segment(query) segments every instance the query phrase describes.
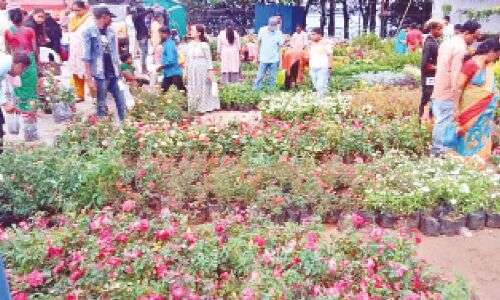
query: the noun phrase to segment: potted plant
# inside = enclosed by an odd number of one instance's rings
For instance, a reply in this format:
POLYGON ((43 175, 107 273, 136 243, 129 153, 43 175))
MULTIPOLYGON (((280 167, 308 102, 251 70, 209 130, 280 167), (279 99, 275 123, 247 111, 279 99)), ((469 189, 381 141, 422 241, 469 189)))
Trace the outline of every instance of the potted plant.
POLYGON ((53 114, 54 121, 57 123, 61 123, 71 118, 72 116, 71 106, 74 104, 75 100, 74 92, 72 88, 68 87, 60 87, 58 92, 55 96, 50 98, 52 100, 53 114))
POLYGON ((35 141, 39 139, 37 124, 37 117, 35 112, 28 112, 24 117, 24 124, 23 128, 24 132, 24 138, 26 142, 30 142, 35 141))
POLYGON ((494 199, 492 202, 493 202, 488 210, 486 214, 486 227, 493 228, 500 228, 500 201, 494 199))

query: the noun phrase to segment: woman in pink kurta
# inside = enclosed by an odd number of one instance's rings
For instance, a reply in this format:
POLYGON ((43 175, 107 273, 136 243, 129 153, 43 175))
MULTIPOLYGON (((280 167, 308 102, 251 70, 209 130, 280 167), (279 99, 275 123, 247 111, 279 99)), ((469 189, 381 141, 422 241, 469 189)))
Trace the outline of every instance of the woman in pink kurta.
POLYGON ((232 24, 228 23, 225 29, 221 31, 218 37, 218 53, 220 57, 221 61, 221 75, 223 83, 231 83, 236 82, 240 80, 240 46, 241 46, 239 34, 235 31, 232 24))

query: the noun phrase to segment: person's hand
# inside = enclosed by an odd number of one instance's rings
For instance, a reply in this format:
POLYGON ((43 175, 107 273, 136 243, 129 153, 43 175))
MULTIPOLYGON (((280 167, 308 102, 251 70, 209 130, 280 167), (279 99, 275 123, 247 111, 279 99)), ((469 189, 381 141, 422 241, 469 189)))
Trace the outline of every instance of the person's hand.
POLYGON ((163 64, 161 67, 160 65, 157 69, 157 72, 160 72, 165 69, 165 67, 163 64))

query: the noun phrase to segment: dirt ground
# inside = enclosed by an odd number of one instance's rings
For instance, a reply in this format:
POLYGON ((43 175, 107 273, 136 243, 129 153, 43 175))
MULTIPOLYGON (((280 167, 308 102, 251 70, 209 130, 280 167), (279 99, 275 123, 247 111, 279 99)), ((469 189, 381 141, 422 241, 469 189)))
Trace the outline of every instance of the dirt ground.
POLYGON ((496 300, 500 299, 500 230, 480 230, 482 231, 473 232, 471 237, 458 236, 454 237, 424 237, 423 242, 417 247, 418 256, 430 264, 433 269, 444 277, 452 280, 457 275, 463 276, 477 295, 482 300, 496 300))

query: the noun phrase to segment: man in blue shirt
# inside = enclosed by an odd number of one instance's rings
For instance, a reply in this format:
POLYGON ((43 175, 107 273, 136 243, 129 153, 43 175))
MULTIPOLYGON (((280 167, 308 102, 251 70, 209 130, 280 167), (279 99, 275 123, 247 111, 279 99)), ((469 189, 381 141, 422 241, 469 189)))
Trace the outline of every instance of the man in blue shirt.
POLYGON ((278 70, 278 66, 280 61, 280 55, 279 51, 285 41, 283 35, 278 27, 279 23, 277 17, 271 17, 269 20, 268 25, 260 29, 258 35, 258 46, 259 50, 258 55, 259 67, 254 86, 254 89, 261 90, 265 75, 268 74, 268 84, 271 88, 275 86, 276 82, 276 74, 278 70))
POLYGON ((103 117, 107 115, 106 100, 108 90, 114 97, 119 118, 122 122, 125 118, 125 103, 123 93, 119 87, 119 69, 120 61, 118 51, 118 45, 116 36, 114 32, 111 28, 112 18, 115 17, 106 6, 100 6, 94 9, 95 25, 90 27, 83 33, 84 47, 84 51, 83 60, 86 66, 86 73, 85 77, 91 91, 95 91, 97 98, 97 117, 103 117))
POLYGON ((175 42, 171 35, 170 29, 164 26, 160 28, 160 33, 162 40, 166 40, 163 44, 163 50, 161 59, 164 76, 162 84, 162 88, 164 92, 168 91, 172 85, 175 85, 177 89, 185 91, 185 87, 182 80, 182 72, 178 60, 178 55, 175 42))

